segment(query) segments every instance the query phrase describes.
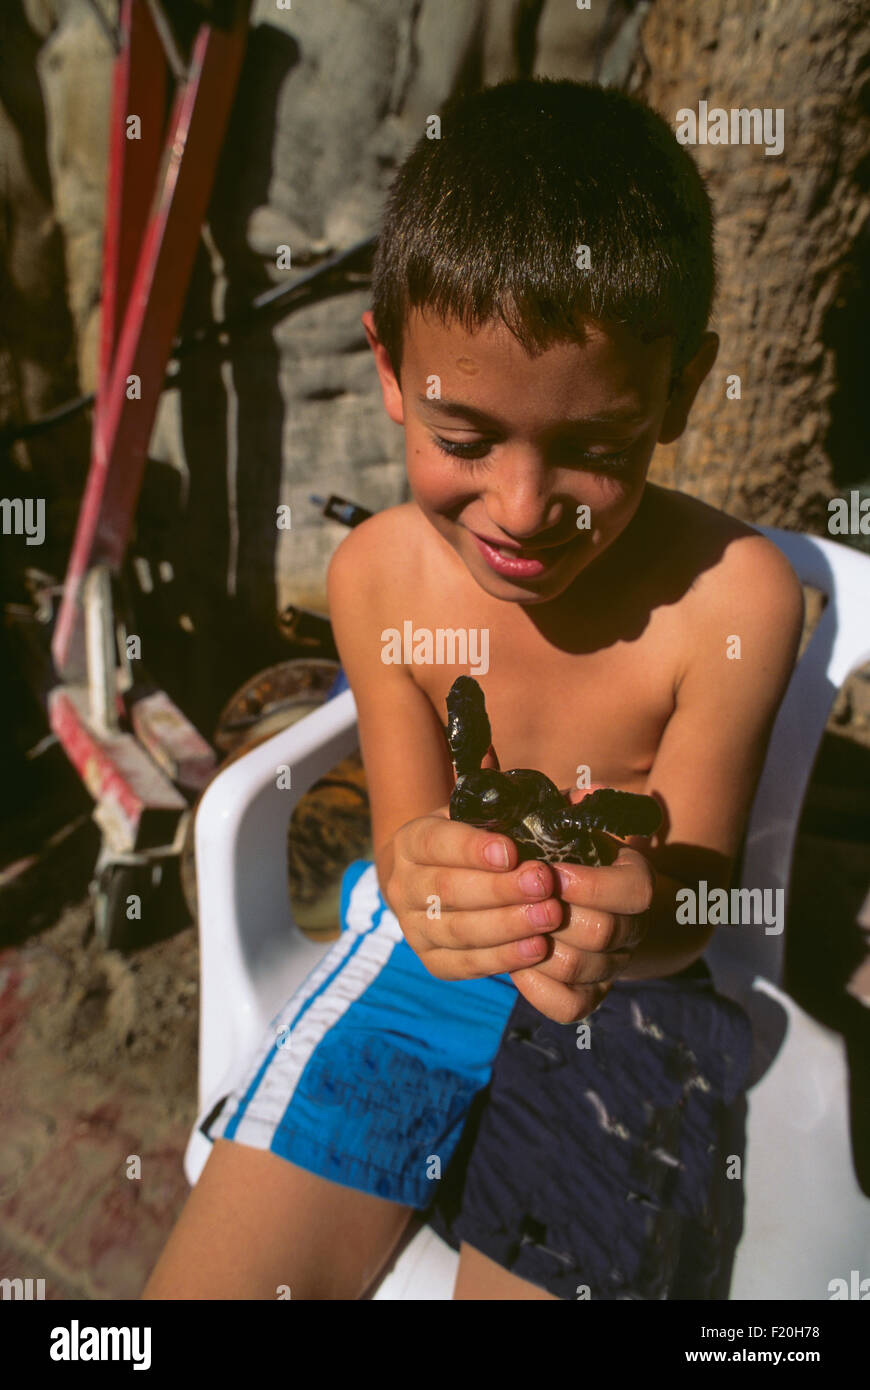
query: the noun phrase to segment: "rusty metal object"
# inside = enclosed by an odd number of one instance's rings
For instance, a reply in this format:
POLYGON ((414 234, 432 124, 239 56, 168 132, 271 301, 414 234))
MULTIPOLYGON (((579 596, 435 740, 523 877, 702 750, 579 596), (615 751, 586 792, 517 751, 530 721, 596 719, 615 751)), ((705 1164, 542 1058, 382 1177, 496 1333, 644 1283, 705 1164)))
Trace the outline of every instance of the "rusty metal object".
POLYGON ((340 669, 338 661, 310 658, 301 658, 276 664, 254 676, 235 693, 220 714, 213 740, 222 753, 228 754, 245 751, 281 729, 290 725, 323 703, 340 669))
POLYGON ((364 767, 359 752, 346 758, 309 790, 299 801, 290 820, 287 838, 289 892, 295 922, 310 939, 327 940, 338 936, 340 931, 340 887, 344 871, 353 860, 372 857, 370 811, 364 767))

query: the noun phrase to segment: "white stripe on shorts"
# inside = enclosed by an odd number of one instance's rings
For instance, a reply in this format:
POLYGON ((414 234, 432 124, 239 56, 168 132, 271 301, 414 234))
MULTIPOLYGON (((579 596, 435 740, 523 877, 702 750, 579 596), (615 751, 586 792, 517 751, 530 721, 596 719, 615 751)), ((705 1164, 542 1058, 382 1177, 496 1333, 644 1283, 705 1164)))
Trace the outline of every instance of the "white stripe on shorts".
POLYGON ((232 1138, 253 1147, 269 1149, 307 1063, 328 1031, 366 991, 386 964, 396 944, 404 937, 394 912, 384 906, 377 927, 371 925, 382 905, 375 867, 369 867, 351 891, 343 934, 272 1022, 243 1081, 229 1099, 211 1132, 214 1139, 222 1136, 264 1062, 271 1057, 232 1138), (288 1028, 333 972, 337 972, 322 993, 312 1002, 300 1024, 287 1034, 284 1046, 275 1046, 281 1028, 288 1028))

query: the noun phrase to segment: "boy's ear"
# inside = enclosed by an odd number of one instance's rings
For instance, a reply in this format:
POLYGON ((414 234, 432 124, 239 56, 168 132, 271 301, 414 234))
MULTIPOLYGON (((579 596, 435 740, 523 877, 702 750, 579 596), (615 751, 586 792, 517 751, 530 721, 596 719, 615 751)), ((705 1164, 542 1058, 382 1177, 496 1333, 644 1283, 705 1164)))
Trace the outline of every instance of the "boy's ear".
POLYGON ((366 311, 360 318, 373 353, 381 385, 384 405, 389 417, 397 424, 404 424, 402 394, 390 360, 389 355, 377 336, 371 311, 366 311))
POLYGON ((697 352, 674 381, 658 437, 658 443, 667 444, 677 439, 684 431, 690 410, 699 389, 715 362, 719 348, 719 339, 717 334, 710 332, 704 334, 697 352))

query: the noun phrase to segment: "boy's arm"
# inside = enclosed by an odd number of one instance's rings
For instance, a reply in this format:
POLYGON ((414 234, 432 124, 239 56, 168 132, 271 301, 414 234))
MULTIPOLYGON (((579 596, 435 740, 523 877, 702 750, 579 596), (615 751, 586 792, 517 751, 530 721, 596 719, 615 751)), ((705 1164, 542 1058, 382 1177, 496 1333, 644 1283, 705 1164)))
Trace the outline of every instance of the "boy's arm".
MULTIPOLYGON (((391 872, 391 837, 400 826, 417 817, 431 813, 448 802, 453 783, 445 740, 432 705, 403 666, 383 663, 379 596, 392 577, 385 575, 383 515, 361 524, 341 543, 331 559, 326 583, 331 623, 342 664, 357 706, 360 745, 366 773, 376 867, 382 893, 391 872)), ((392 584, 400 585, 401 575, 395 575, 392 584)))
POLYGON ((675 894, 683 886, 697 890, 702 879, 712 888, 728 887, 763 764, 772 727, 795 664, 803 623, 803 593, 797 577, 777 548, 763 537, 753 536, 734 541, 726 554, 721 575, 698 581, 690 659, 677 691, 676 708, 668 724, 648 778, 648 790, 659 793, 668 813, 665 843, 645 852, 658 877, 648 932, 624 976, 641 979, 683 968, 702 953, 716 928, 678 924, 675 894))
MULTIPOLYGON (((792 672, 802 630, 803 594, 796 576, 779 551, 763 537, 750 536, 731 542, 717 572, 701 575, 693 593, 685 646, 687 655, 676 693, 676 706, 664 732, 644 790, 661 798, 667 815, 657 848, 642 840, 629 841, 655 869, 656 883, 645 934, 619 978, 640 979, 677 973, 701 955, 716 928, 677 923, 676 892, 686 886, 697 892, 700 879, 710 888, 728 886, 778 708, 792 672)), ((590 910, 599 906, 609 919, 618 890, 619 861, 608 870, 592 870, 567 865, 557 871, 573 917, 554 939, 565 944, 533 971, 569 985, 571 946, 584 942, 590 910)), ((613 945, 623 945, 624 922, 613 922, 613 945)))

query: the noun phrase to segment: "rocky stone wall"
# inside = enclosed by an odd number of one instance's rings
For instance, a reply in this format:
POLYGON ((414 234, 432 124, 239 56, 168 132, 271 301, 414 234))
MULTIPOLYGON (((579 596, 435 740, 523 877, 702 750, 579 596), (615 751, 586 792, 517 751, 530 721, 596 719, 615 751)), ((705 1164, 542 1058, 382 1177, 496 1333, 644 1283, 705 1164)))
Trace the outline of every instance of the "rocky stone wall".
POLYGON ((851 0, 797 0, 760 4, 755 0, 676 0, 648 8, 631 82, 676 127, 679 110, 756 108, 782 111, 783 153, 769 154, 758 144, 696 144, 691 148, 707 180, 716 213, 720 292, 713 326, 721 337, 720 357, 702 389, 683 438, 657 453, 656 476, 748 520, 826 534, 829 498, 870 483, 864 399, 866 325, 870 303, 870 44, 865 11, 851 0), (740 397, 728 399, 726 381, 733 374, 740 377, 740 397))

